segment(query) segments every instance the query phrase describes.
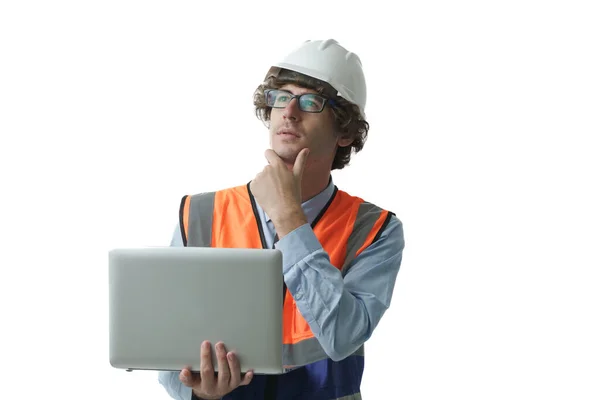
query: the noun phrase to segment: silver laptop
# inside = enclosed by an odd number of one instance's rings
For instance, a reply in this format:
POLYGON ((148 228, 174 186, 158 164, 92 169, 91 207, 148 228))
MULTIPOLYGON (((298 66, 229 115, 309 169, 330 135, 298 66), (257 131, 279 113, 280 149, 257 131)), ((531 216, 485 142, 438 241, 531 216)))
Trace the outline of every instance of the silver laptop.
POLYGON ((252 369, 258 374, 279 374, 284 372, 282 361, 282 310, 283 294, 282 253, 275 249, 234 249, 188 247, 116 248, 109 252, 109 343, 110 363, 113 367, 129 370, 180 370, 187 366, 198 372, 200 367, 200 347, 203 340, 211 341, 214 370, 218 371, 214 345, 222 340, 228 351, 235 351, 239 356, 242 373, 252 369))

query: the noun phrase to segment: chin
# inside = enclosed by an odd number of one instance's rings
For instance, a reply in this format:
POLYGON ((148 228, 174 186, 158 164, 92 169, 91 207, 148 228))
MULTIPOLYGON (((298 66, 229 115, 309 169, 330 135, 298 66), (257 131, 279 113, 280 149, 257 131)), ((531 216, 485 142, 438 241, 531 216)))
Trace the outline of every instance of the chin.
POLYGON ((292 148, 281 148, 277 146, 276 145, 273 149, 277 155, 285 161, 288 162, 294 162, 296 158, 299 153, 299 150, 292 148))

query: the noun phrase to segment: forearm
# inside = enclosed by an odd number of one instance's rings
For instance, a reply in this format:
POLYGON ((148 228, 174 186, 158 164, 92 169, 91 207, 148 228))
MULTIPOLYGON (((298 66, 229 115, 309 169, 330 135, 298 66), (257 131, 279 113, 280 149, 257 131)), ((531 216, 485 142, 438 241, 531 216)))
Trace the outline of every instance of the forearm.
MULTIPOLYGON (((308 225, 304 225, 280 240, 277 247, 282 250, 284 258, 284 276, 287 286, 295 300, 298 308, 323 348, 332 359, 342 359, 356 351, 371 335, 373 330, 389 305, 393 286, 400 263, 402 244, 391 242, 396 248, 390 247, 390 242, 379 244, 373 248, 365 250, 347 275, 343 278, 340 271, 331 264, 327 254, 308 225)), ((386 240, 383 234, 381 239, 386 240)))
POLYGON ((369 316, 361 300, 345 290, 340 271, 330 264, 329 259, 324 251, 320 250, 312 254, 310 261, 301 261, 287 271, 284 275, 287 286, 295 300, 299 311, 310 326, 311 330, 327 354, 334 360, 340 360, 353 353, 370 335, 369 316))

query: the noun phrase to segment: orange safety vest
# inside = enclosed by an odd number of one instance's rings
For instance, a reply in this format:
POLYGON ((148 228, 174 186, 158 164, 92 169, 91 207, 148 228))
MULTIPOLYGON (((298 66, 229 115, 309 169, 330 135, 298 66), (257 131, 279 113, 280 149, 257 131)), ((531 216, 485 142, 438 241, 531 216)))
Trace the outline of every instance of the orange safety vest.
MULTIPOLYGON (((255 200, 248 184, 219 191, 186 196, 182 198, 180 209, 180 224, 184 246, 234 248, 267 248, 260 218, 258 214, 255 200)), ((352 260, 378 238, 393 214, 361 199, 340 191, 336 187, 330 200, 312 224, 312 228, 323 248, 329 256, 331 263, 345 275, 352 260)), ((296 303, 290 292, 286 290, 283 308, 283 359, 286 366, 302 366, 324 359, 328 357, 315 337, 306 321, 297 308, 296 303)), ((364 355, 362 345, 353 355, 364 355)))

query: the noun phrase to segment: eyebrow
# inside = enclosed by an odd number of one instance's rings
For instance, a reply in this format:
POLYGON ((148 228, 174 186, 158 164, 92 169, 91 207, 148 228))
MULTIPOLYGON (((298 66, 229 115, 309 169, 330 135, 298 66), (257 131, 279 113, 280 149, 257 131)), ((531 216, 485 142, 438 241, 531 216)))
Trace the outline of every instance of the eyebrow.
POLYGON ((312 94, 320 95, 318 94, 320 93, 316 93, 310 89, 305 88, 301 88, 298 90, 309 90, 305 92, 293 93, 290 89, 284 88, 283 87, 278 89, 279 90, 287 92, 293 95, 312 94))

